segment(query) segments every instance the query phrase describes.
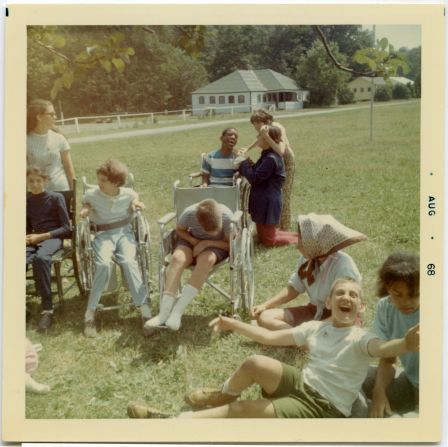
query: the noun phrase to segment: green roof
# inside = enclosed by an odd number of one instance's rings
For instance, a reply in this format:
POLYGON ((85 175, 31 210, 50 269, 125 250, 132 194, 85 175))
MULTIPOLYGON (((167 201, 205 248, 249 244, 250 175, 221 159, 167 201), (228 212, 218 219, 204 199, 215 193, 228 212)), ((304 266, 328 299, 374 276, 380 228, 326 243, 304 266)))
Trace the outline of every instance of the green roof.
POLYGON ((225 93, 254 92, 260 92, 286 90, 297 90, 299 89, 295 82, 290 78, 267 68, 262 70, 237 70, 209 84, 194 91, 193 94, 214 94, 225 93))

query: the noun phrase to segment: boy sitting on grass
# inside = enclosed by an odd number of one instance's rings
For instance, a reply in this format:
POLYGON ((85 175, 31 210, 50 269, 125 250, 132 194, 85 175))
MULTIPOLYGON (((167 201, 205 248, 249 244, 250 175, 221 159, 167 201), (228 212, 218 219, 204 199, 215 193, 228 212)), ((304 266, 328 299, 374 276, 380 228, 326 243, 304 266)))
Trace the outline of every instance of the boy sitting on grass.
MULTIPOLYGON (((262 344, 279 346, 304 345, 309 349, 309 361, 302 371, 272 358, 260 355, 249 356, 243 363, 224 383, 220 389, 204 388, 196 390, 186 396, 187 403, 196 408, 214 407, 194 412, 181 413, 178 417, 183 418, 338 418, 350 416, 351 408, 359 392, 372 357, 389 357, 409 352, 416 352, 419 348, 419 329, 418 325, 407 331, 405 337, 386 342, 354 325, 357 315, 362 307, 360 285, 350 278, 342 278, 335 281, 326 305, 332 310, 331 319, 324 321, 309 321, 295 328, 273 331, 221 316, 209 323, 214 331, 226 330, 236 332, 262 344), (237 401, 241 393, 255 382, 262 387, 264 399, 237 401)), ((135 418, 168 417, 159 411, 144 404, 132 403, 128 406, 128 416, 135 418)))
POLYGON ((138 194, 130 188, 124 188, 128 174, 128 168, 122 163, 116 160, 108 160, 96 170, 98 186, 86 191, 83 201, 83 207, 80 212, 82 218, 89 216, 95 225, 97 232, 92 244, 95 255, 95 273, 85 316, 85 325, 84 334, 88 337, 96 337, 95 313, 103 291, 110 280, 112 256, 115 256, 116 261, 120 264, 135 305, 140 310, 143 324, 152 317, 148 303, 149 301, 141 276, 136 257, 136 243, 131 223, 133 209, 144 209, 144 204, 138 200, 138 194))

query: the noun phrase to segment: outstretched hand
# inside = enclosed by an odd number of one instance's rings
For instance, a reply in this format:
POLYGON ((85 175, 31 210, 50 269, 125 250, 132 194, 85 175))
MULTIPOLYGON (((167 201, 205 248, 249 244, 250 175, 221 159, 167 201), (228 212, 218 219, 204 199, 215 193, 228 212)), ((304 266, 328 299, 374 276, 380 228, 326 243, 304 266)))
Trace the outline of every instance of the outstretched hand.
POLYGON ((225 317, 220 315, 209 323, 209 327, 211 327, 214 333, 218 333, 222 331, 229 331, 233 329, 233 323, 235 320, 231 318, 225 317))
POLYGON ((418 352, 419 350, 419 324, 417 324, 409 329, 406 334, 405 337, 406 349, 410 352, 418 352))
POLYGON ((253 307, 250 312, 251 316, 251 317, 255 318, 257 317, 263 312, 267 309, 265 305, 264 304, 260 304, 253 307))

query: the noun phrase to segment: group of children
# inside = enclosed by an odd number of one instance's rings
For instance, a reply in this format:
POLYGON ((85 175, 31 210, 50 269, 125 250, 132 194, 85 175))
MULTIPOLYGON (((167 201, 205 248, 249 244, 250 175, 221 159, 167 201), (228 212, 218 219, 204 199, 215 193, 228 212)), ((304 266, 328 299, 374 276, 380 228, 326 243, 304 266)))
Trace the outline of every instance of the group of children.
MULTIPOLYGON (((301 254, 296 268, 285 287, 278 294, 251 310, 258 324, 252 325, 221 316, 210 323, 211 329, 234 331, 259 343, 278 346, 303 345, 309 350, 310 361, 302 371, 265 356, 251 356, 218 388, 203 388, 189 393, 185 400, 197 411, 182 413, 178 417, 346 417, 351 415, 352 405, 362 388, 371 402, 369 416, 382 417, 393 412, 413 411, 418 408, 419 382, 419 257, 408 253, 395 253, 388 258, 379 271, 378 290, 379 301, 372 331, 368 332, 361 328, 362 300, 361 276, 352 258, 341 249, 366 239, 365 235, 345 226, 329 215, 299 215, 297 245, 301 254), (255 383, 261 386, 264 398, 254 401, 239 401, 238 397, 243 390, 255 383), (281 307, 305 291, 311 300, 307 305, 296 307, 281 307), (399 356, 404 370, 395 378, 394 360, 399 356), (381 358, 377 368, 368 368, 374 357, 381 358)), ((89 217, 97 230, 92 244, 95 255, 95 273, 86 311, 84 332, 87 337, 96 336, 95 313, 102 293, 110 278, 112 257, 120 264, 135 305, 140 310, 143 334, 149 336, 162 325, 174 330, 179 330, 182 315, 201 288, 214 264, 228 256, 231 210, 209 198, 189 207, 179 216, 176 229, 178 240, 168 272, 158 315, 152 317, 149 301, 136 260, 136 245, 131 226, 132 210, 145 208, 133 190, 125 187, 128 171, 126 166, 115 160, 109 160, 97 169, 97 186, 86 192, 80 214, 83 218, 89 217), (195 264, 192 275, 177 297, 181 276, 185 267, 195 264)), ((33 266, 37 289, 42 298, 43 312, 37 329, 46 330, 51 326, 53 318, 51 291, 51 257, 71 230, 66 204, 62 194, 44 189, 48 178, 38 166, 29 166, 27 170, 27 263, 33 266)), ((166 417, 162 412, 143 403, 131 403, 128 408, 129 417, 166 417)), ((221 138, 225 146, 235 146, 237 138, 235 131, 226 129, 221 138)))

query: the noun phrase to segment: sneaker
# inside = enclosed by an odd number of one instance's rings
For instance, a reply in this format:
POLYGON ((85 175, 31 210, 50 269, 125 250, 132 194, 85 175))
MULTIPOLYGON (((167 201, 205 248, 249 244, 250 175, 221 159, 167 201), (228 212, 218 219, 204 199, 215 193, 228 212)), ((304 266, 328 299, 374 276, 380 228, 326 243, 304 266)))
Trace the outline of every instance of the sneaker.
POLYGON ((53 320, 53 316, 52 312, 43 311, 40 321, 39 320, 37 331, 39 332, 43 332, 47 330, 52 326, 53 320))
POLYGON ((187 404, 194 408, 216 407, 228 404, 236 400, 239 397, 231 395, 222 393, 221 389, 215 388, 201 388, 194 390, 185 396, 184 399, 187 404))
POLYGON ((129 418, 170 418, 171 415, 162 412, 141 402, 132 402, 128 404, 127 413, 129 418))
POLYGON ((97 335, 95 321, 93 320, 87 320, 85 321, 84 330, 84 335, 89 338, 93 338, 97 335))

